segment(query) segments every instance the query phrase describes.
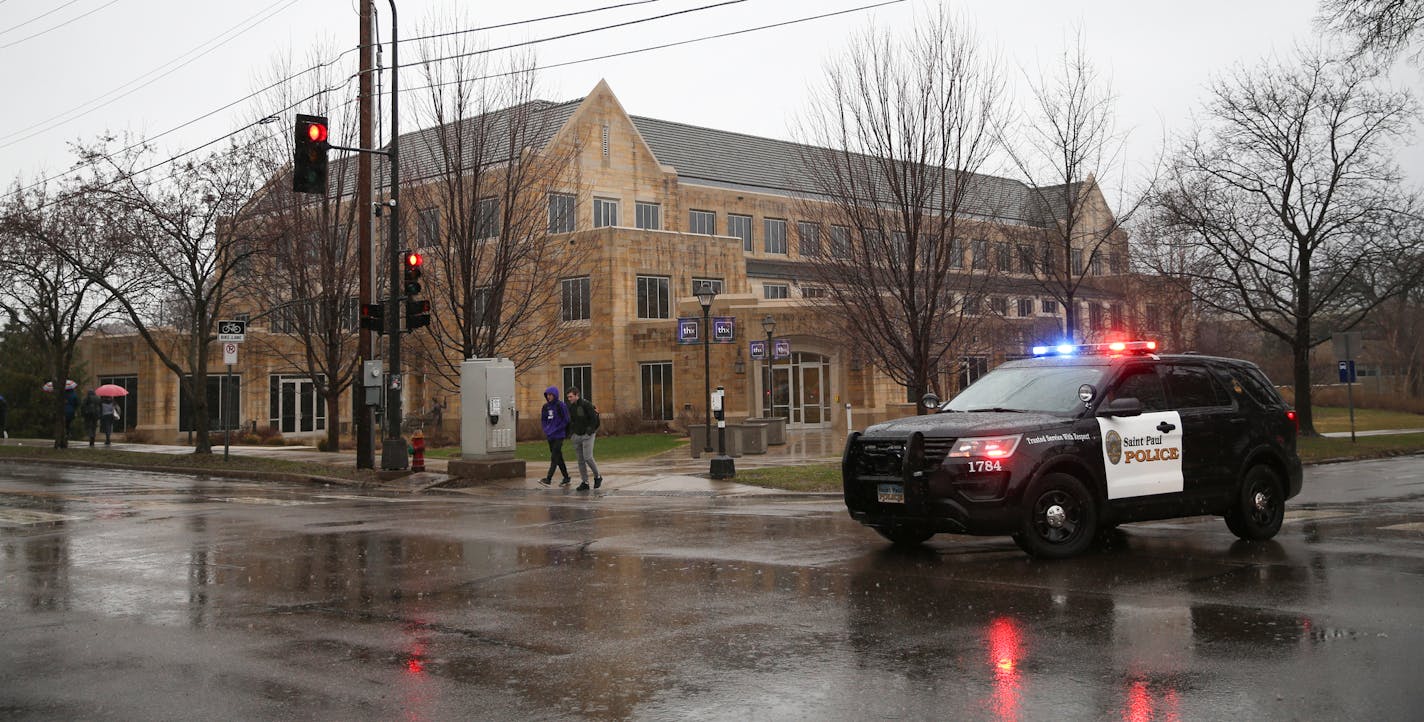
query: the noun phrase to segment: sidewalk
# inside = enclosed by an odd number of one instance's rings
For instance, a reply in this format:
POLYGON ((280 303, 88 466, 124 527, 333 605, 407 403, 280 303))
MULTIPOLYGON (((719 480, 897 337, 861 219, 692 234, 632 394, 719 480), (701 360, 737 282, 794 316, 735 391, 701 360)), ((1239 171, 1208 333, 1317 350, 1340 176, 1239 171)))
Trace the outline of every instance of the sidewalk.
MULTIPOLYGON (((791 492, 710 479, 710 455, 692 460, 687 445, 653 456, 638 459, 598 461, 605 482, 599 492, 639 495, 738 496, 784 495, 791 492)), ((839 462, 845 438, 832 431, 787 431, 787 444, 769 447, 767 454, 742 456, 734 460, 736 470, 839 462)), ((229 453, 233 456, 261 457, 346 467, 355 467, 355 453, 349 449, 335 454, 319 451, 313 446, 231 446, 229 453)), ((519 490, 564 494, 578 484, 577 464, 569 458, 569 468, 575 479, 570 487, 543 487, 537 483, 546 469, 539 463, 529 463, 523 479, 506 479, 446 490, 472 494, 519 490)), ((415 491, 438 487, 449 481, 447 459, 426 458, 426 473, 381 485, 394 490, 415 491)), ((192 453, 192 446, 176 445, 115 443, 98 449, 179 455, 192 453)), ((37 439, 10 439, 3 442, 8 445, 51 446, 53 441, 37 439)), ((213 454, 220 457, 224 451, 220 445, 214 447, 213 454)), ((73 448, 88 448, 87 443, 73 444, 73 448)))
MULTIPOLYGON (((1414 429, 1393 429, 1379 430, 1359 431, 1355 432, 1356 437, 1367 436, 1402 435, 1407 434, 1424 433, 1424 428, 1416 428, 1414 429)), ((1348 431, 1342 432, 1330 432, 1322 433, 1321 436, 1331 438, 1349 438, 1352 434, 1348 431)))

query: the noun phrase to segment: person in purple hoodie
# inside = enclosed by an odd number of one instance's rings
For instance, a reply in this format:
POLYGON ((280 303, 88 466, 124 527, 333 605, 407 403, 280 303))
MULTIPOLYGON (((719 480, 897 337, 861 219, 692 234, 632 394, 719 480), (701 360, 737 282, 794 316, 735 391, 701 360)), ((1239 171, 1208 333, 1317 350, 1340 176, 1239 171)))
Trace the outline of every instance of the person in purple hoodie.
POLYGON ((568 408, 561 398, 558 387, 551 386, 543 393, 546 401, 541 410, 541 421, 542 429, 548 441, 551 458, 550 465, 545 477, 539 480, 540 485, 550 486, 555 469, 559 470, 562 475, 561 486, 567 486, 572 482, 563 457, 562 446, 567 435, 570 418, 568 408))

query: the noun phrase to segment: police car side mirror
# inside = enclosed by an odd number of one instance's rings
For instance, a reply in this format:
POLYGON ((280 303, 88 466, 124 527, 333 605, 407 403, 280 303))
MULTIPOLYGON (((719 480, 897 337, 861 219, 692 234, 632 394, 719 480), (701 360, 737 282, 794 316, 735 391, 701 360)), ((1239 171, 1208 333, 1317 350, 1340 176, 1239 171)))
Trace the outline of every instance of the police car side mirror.
POLYGON ((1116 399, 1108 403, 1103 407, 1098 410, 1097 415, 1105 417, 1129 417, 1142 415, 1142 406, 1139 399, 1130 397, 1116 399))
POLYGON ((924 395, 921 400, 921 403, 924 408, 932 410, 937 410, 941 403, 939 398, 932 391, 924 395))

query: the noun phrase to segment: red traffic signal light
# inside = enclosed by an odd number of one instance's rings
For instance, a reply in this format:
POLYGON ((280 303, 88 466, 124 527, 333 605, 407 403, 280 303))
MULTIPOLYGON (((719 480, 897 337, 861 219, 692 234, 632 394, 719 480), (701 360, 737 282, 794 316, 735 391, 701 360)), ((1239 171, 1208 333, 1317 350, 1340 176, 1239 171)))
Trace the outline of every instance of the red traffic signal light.
POLYGON ((384 308, 382 304, 377 303, 373 304, 363 304, 360 308, 360 324, 361 328, 381 333, 385 333, 384 316, 384 308))
POLYGON ((420 280, 422 273, 423 256, 419 253, 414 251, 406 251, 404 255, 404 289, 407 297, 414 297, 422 291, 420 280))
POLYGON ((319 143, 327 141, 328 135, 327 126, 323 123, 315 122, 311 122, 307 124, 307 136, 310 141, 319 143))
POLYGON ((328 165, 328 153, 330 146, 327 141, 328 136, 327 117, 298 114, 296 118, 294 133, 293 178, 293 192, 306 193, 325 194, 327 189, 328 165))
POLYGON ((417 268, 423 265, 423 257, 420 253, 413 251, 408 251, 405 255, 405 265, 410 268, 417 268))

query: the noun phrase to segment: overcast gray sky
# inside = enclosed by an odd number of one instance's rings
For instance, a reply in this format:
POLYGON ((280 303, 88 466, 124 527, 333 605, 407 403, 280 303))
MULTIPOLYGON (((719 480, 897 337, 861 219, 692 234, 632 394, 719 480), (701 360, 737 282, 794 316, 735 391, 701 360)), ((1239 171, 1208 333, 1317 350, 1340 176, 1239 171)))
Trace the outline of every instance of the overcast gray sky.
MULTIPOLYGON (((356 0, 246 0, 242 2, 194 2, 190 0, 0 0, 0 64, 7 68, 0 125, 0 180, 8 187, 21 174, 27 181, 64 170, 74 161, 66 144, 110 130, 155 134, 183 125, 157 143, 165 152, 178 152, 233 131, 254 111, 249 104, 196 119, 251 92, 276 55, 286 52, 303 59, 317 40, 342 50, 357 44, 356 0)), ((1185 129, 1211 75, 1312 38, 1313 0, 1200 0, 1191 3, 1114 0, 969 0, 951 5, 973 21, 985 42, 1001 54, 1019 82, 1022 69, 1050 63, 1079 25, 1085 30, 1091 57, 1113 82, 1120 128, 1130 133, 1126 159, 1132 166, 1151 164, 1166 133, 1185 129)), ((850 34, 870 23, 908 31, 925 7, 922 0, 911 0, 862 12, 669 49, 550 69, 540 77, 548 99, 580 98, 605 78, 630 113, 785 139, 830 57, 842 51, 850 34)), ((873 4, 878 0, 750 0, 681 16, 534 45, 541 66, 873 4)), ((433 8, 453 8, 485 26, 610 5, 627 0, 525 0, 521 2, 460 2, 453 0, 398 0, 401 36, 412 37, 425 26, 433 8)), ((522 25, 481 34, 488 46, 530 40, 715 3, 720 0, 661 0, 573 18, 522 25)), ((1415 182, 1424 181, 1424 145, 1401 149, 1400 161, 1415 182)), ((378 2, 382 40, 390 39, 389 3, 378 2)), ((1420 91, 1419 73, 1411 69, 1394 74, 1397 81, 1420 91)), ((419 85, 419 74, 412 67, 402 75, 404 85, 419 85)), ((291 127, 290 111, 281 126, 291 127)))

